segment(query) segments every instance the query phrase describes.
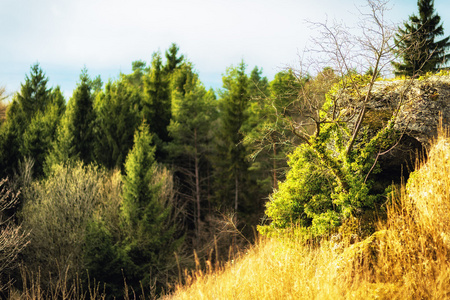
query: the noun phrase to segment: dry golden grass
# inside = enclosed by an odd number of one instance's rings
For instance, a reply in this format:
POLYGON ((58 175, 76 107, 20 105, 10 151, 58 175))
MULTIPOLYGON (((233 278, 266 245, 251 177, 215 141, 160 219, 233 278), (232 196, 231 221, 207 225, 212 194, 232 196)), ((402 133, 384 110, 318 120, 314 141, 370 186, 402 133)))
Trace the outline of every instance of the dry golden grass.
POLYGON ((259 243, 239 258, 225 266, 209 272, 195 271, 185 278, 186 283, 176 287, 176 292, 172 295, 166 296, 166 299, 450 299, 450 140, 447 134, 441 132, 440 137, 434 142, 426 163, 422 163, 419 169, 393 198, 388 208, 388 217, 378 225, 377 232, 363 241, 351 244, 337 237, 329 241, 324 241, 315 247, 298 242, 291 238, 261 239, 259 243))

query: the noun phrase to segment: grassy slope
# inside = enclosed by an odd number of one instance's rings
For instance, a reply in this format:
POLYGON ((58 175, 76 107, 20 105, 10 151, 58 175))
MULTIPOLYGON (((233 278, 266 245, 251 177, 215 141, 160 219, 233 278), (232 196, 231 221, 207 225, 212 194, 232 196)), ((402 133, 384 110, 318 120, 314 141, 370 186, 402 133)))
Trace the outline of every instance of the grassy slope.
POLYGON ((388 209, 388 220, 379 224, 377 232, 366 240, 351 244, 342 240, 323 241, 320 246, 314 248, 290 239, 268 239, 262 240, 246 253, 226 266, 215 271, 204 273, 198 271, 187 278, 187 284, 178 286, 176 292, 167 299, 362 299, 441 299, 450 297, 450 142, 448 135, 442 134, 430 151, 428 160, 410 179, 388 209))

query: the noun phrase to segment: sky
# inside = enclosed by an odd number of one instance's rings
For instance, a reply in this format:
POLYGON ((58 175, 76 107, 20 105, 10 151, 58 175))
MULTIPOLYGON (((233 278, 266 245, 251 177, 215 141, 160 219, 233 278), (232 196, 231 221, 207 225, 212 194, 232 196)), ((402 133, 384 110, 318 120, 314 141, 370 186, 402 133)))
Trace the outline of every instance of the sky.
MULTIPOLYGON (((11 94, 19 90, 32 65, 38 62, 49 79, 49 86, 59 85, 66 97, 70 97, 77 84, 81 70, 86 67, 91 77, 101 76, 103 82, 117 78, 120 73, 131 73, 131 63, 136 60, 151 61, 152 53, 166 50, 175 42, 187 59, 193 63, 204 85, 216 89, 221 87, 221 79, 227 68, 244 60, 250 70, 257 66, 263 69, 263 75, 271 79, 276 73, 289 66, 295 66, 303 50, 311 45, 310 37, 314 34, 306 20, 320 22, 333 19, 340 20, 352 26, 358 18, 356 7, 367 3, 361 0, 182 0, 0 0, 0 84, 11 94)), ((388 19, 395 23, 400 23, 417 11, 416 0, 391 0, 388 5, 391 9, 387 14, 388 19)), ((445 34, 450 35, 450 5, 444 3, 449 0, 435 0, 435 8, 444 23, 445 34)))

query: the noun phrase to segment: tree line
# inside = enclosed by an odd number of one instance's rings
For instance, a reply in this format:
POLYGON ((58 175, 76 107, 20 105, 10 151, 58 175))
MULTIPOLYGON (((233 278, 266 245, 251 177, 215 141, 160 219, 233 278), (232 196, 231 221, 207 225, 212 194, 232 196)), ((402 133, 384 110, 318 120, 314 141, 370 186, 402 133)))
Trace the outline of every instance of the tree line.
MULTIPOLYGON (((281 147, 274 153, 267 151, 253 160, 249 158, 255 146, 243 140, 245 135, 254 132, 271 108, 265 99, 271 94, 276 95, 295 79, 291 71, 280 72, 270 84, 257 66, 249 73, 244 62, 227 70, 223 78, 223 87, 218 94, 204 87, 193 67, 179 52, 177 45, 173 44, 165 53, 165 60, 159 52, 154 54, 149 64, 142 61, 133 62, 132 74, 121 74, 117 80, 110 80, 104 85, 99 77, 91 78, 86 69, 82 70, 76 89, 67 103, 59 87, 51 88, 44 72, 38 64, 33 65, 20 90, 13 97, 2 120, 0 135, 0 178, 8 178, 12 191, 21 191, 18 205, 10 213, 16 212, 16 219, 30 235, 30 244, 23 253, 23 258, 30 270, 36 273, 40 267, 51 273, 65 272, 68 267, 72 277, 87 270, 92 277, 107 283, 110 294, 115 295, 125 277, 130 286, 139 291, 139 282, 155 282, 158 291, 167 284, 169 275, 176 273, 177 267, 174 263, 174 252, 188 253, 195 249, 202 255, 218 247, 210 242, 222 234, 218 225, 226 215, 232 216, 233 227, 247 224, 247 235, 252 236, 251 225, 255 226, 263 215, 264 200, 282 175, 285 147, 281 147), (278 172, 272 172, 273 165, 277 166, 278 172)), ((240 242, 227 237, 217 242, 223 243, 221 260, 227 257, 229 247, 240 242)))
MULTIPOLYGON (((436 42, 435 37, 444 34, 439 16, 434 12, 432 1, 418 0, 419 16, 414 15, 393 35, 386 32, 381 16, 384 6, 368 0, 377 35, 368 39, 361 45, 375 56, 362 73, 343 53, 338 30, 320 24, 330 41, 322 40, 325 50, 336 58, 335 65, 321 65, 317 74, 286 69, 278 73, 269 81, 257 66, 249 72, 244 62, 228 68, 223 76, 223 88, 216 92, 205 88, 191 63, 180 54, 175 43, 163 54, 156 52, 149 63, 140 60, 132 63, 132 72, 103 83, 100 77, 91 78, 84 68, 72 97, 66 101, 59 87, 48 87, 48 79, 39 64, 35 64, 10 102, 0 106, 0 178, 8 179, 0 183, 2 199, 14 200, 1 211, 8 223, 16 225, 17 245, 7 245, 24 267, 29 277, 41 274, 40 282, 47 288, 54 286, 59 278, 74 280, 80 275, 85 285, 92 278, 105 284, 106 293, 111 296, 123 295, 124 282, 134 290, 156 295, 170 288, 169 283, 180 279, 180 269, 194 267, 198 255, 217 262, 228 257, 229 250, 253 238, 252 226, 260 224, 265 212, 272 222, 259 231, 268 234, 295 225, 308 230, 307 236, 322 236, 378 207, 386 193, 373 190, 372 173, 376 173, 378 155, 396 141, 398 134, 393 128, 395 117, 370 136, 365 122, 372 88, 386 66, 392 64, 397 75, 414 76, 445 67, 449 37, 436 42), (397 58, 383 65, 388 54, 397 58)), ((21 277, 11 263, 1 279, 21 277)))

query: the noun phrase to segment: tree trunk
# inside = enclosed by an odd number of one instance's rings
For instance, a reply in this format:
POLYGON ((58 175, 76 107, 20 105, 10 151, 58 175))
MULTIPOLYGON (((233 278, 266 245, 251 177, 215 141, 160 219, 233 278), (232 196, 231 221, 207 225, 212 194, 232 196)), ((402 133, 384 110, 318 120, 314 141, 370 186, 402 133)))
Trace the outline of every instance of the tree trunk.
POLYGON ((276 144, 274 144, 273 147, 273 189, 278 189, 277 171, 276 156, 277 155, 276 148, 276 144))
POLYGON ((196 223, 197 231, 197 239, 199 236, 201 211, 200 194, 200 189, 199 168, 199 161, 197 145, 197 130, 195 127, 194 132, 194 151, 195 157, 194 162, 195 166, 195 190, 196 196, 195 194, 196 199, 197 209, 196 223))
POLYGON ((238 174, 236 168, 235 170, 235 198, 234 209, 236 213, 238 209, 238 199, 239 187, 238 174))

